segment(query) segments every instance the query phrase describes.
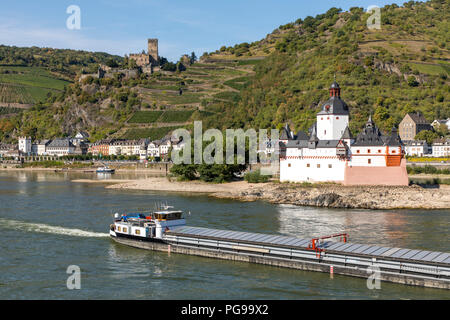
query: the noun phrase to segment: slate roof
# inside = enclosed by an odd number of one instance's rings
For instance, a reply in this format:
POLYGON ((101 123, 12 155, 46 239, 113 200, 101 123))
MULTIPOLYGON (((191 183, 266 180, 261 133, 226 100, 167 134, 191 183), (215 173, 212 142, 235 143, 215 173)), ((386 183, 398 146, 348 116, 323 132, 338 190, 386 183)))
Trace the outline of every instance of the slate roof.
POLYGON ((331 115, 329 114, 338 115, 349 115, 349 110, 347 105, 341 98, 337 96, 333 96, 327 101, 322 105, 321 110, 318 114, 319 115, 331 115))
POLYGON ((304 132, 302 131, 298 131, 296 136, 295 137, 296 140, 304 140, 308 141, 309 140, 309 136, 304 132))
POLYGON ((407 146, 422 146, 426 144, 426 141, 424 140, 414 140, 410 141, 406 141, 403 143, 407 146))
POLYGON ((17 150, 17 146, 8 144, 1 144, 0 142, 0 150, 12 150, 16 148, 17 150))
POLYGON ((425 117, 419 112, 415 113, 408 113, 408 114, 411 118, 416 124, 429 124, 425 117))
POLYGON ((287 123, 281 130, 280 138, 278 139, 284 140, 288 140, 294 138, 291 135, 291 131, 289 126, 287 123))
POLYGON ((345 128, 342 136, 341 139, 353 139, 353 137, 350 131, 348 126, 345 127, 347 128, 345 128))
POLYGON ((55 139, 47 146, 50 148, 62 148, 75 147, 69 139, 55 139))
POLYGON ((304 148, 308 147, 308 141, 306 140, 290 140, 285 146, 288 148, 304 148))
POLYGON ((45 139, 43 140, 39 140, 34 143, 34 144, 39 145, 49 145, 47 144, 51 143, 52 140, 45 139))
POLYGON ((433 146, 434 144, 443 145, 450 145, 450 139, 448 138, 440 138, 433 140, 433 146))
MULTIPOLYGON (((340 140, 318 140, 316 146, 316 148, 336 148, 340 140)), ((307 148, 309 142, 305 140, 291 140, 286 144, 286 148, 307 148)))
POLYGON ((353 146, 381 146, 385 145, 382 134, 378 128, 372 120, 371 115, 362 131, 358 134, 354 143, 353 146))
POLYGON ((391 133, 391 135, 387 137, 387 138, 385 141, 385 145, 388 146, 402 146, 403 144, 399 136, 396 128, 394 127, 393 126, 391 133))
POLYGON ((330 87, 331 88, 340 88, 339 84, 334 80, 334 81, 330 87))
POLYGON ((320 148, 336 148, 339 143, 340 140, 319 140, 317 146, 315 147, 320 148))
POLYGON ((318 139, 316 131, 317 131, 316 126, 314 126, 312 131, 311 136, 308 141, 311 142, 316 142, 320 140, 318 139))

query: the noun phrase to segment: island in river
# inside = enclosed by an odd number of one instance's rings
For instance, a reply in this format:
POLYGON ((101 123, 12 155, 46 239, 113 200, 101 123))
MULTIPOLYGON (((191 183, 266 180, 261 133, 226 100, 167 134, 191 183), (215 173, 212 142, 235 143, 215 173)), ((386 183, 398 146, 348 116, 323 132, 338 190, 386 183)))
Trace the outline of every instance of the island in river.
MULTIPOLYGON (((450 209, 450 186, 444 185, 433 187, 423 187, 416 185, 399 187, 387 186, 344 186, 337 184, 303 184, 270 182, 266 183, 248 183, 244 181, 217 184, 194 181, 187 182, 173 181, 165 177, 150 177, 152 178, 122 182, 114 181, 112 185, 108 185, 107 188, 118 189, 145 190, 158 191, 207 193, 212 197, 235 199, 243 201, 252 201, 261 200, 279 204, 288 204, 308 206, 339 208, 380 209, 398 209, 402 208, 415 209, 450 209)), ((74 180, 74 182, 83 182, 83 180, 74 180)))

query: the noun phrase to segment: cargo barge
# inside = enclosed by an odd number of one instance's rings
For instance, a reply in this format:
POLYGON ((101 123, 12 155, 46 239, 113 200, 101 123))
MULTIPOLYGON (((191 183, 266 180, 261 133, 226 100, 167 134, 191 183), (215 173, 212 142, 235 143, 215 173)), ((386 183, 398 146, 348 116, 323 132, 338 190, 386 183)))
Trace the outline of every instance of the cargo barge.
POLYGON ((367 279, 374 276, 381 281, 433 288, 450 289, 450 253, 387 247, 350 243, 347 234, 339 234, 312 239, 304 239, 295 237, 186 226, 182 211, 177 211, 167 206, 153 212, 116 215, 110 229, 110 235, 113 240, 121 244, 143 249, 254 263, 312 271, 316 271, 363 278, 367 279))

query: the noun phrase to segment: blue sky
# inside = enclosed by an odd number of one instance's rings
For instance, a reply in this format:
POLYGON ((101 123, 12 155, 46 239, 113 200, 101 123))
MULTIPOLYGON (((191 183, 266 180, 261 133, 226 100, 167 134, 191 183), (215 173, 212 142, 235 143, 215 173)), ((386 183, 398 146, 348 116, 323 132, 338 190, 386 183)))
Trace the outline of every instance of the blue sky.
POLYGON ((25 0, 13 1, 3 2, 0 14, 0 44, 8 45, 65 48, 105 52, 121 55, 132 52, 140 52, 146 48, 146 38, 159 38, 159 54, 171 60, 178 60, 182 54, 195 51, 198 57, 205 51, 214 51, 224 45, 232 45, 243 42, 251 42, 262 39, 280 25, 288 23, 307 16, 326 12, 331 6, 339 7, 344 10, 356 6, 366 8, 372 5, 382 6, 392 3, 400 4, 405 1, 385 0, 333 0, 306 1, 302 0, 230 0, 226 1, 204 0, 183 1, 179 0, 77 0, 52 0, 43 0, 37 1, 25 0), (81 30, 68 30, 65 23, 69 16, 65 11, 69 5, 78 5, 81 10, 81 30))

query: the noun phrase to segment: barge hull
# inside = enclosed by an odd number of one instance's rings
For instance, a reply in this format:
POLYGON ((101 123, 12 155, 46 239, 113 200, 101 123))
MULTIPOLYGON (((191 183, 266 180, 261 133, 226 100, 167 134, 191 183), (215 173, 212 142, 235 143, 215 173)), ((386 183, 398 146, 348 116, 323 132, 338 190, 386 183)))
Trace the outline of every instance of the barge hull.
MULTIPOLYGON (((309 271, 329 273, 332 266, 334 274, 349 276, 368 279, 370 275, 366 268, 355 266, 342 266, 319 260, 315 261, 310 261, 309 259, 276 257, 267 254, 263 252, 245 252, 245 247, 241 247, 242 250, 234 249, 227 250, 216 248, 186 245, 175 243, 168 241, 163 242, 141 241, 128 238, 116 237, 112 237, 113 240, 121 244, 141 249, 182 254, 198 256, 219 259, 237 261, 251 263, 309 271)), ((450 289, 450 280, 443 278, 437 278, 411 274, 403 274, 395 272, 380 271, 378 280, 382 281, 416 286, 445 289, 450 289)))

